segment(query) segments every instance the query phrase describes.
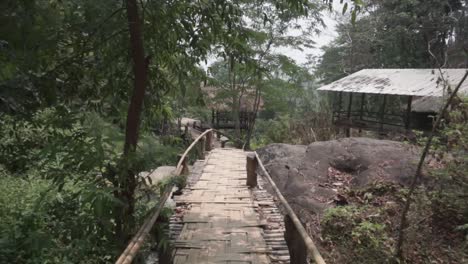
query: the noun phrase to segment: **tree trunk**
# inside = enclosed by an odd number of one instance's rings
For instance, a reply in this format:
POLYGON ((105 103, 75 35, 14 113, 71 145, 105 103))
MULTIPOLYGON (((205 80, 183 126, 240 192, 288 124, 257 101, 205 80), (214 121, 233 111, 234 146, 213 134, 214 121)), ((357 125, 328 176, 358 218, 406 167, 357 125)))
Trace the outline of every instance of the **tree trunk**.
POLYGON ((436 131, 439 127, 443 118, 444 118, 451 103, 457 94, 460 88, 468 76, 468 72, 467 70, 459 83, 451 94, 438 114, 435 122, 430 133, 422 153, 415 173, 411 181, 408 192, 405 198, 406 201, 404 205, 403 210, 401 215, 400 224, 398 228, 398 237, 397 242, 395 248, 395 257, 400 263, 404 263, 403 248, 405 237, 405 230, 408 224, 407 221, 408 221, 407 216, 410 210, 411 205, 412 201, 412 197, 414 193, 418 183, 421 177, 421 173, 424 163, 425 159, 429 152, 433 139, 434 135, 436 131))
POLYGON ((129 157, 135 152, 138 141, 140 121, 145 91, 147 83, 147 69, 148 63, 145 58, 144 52, 141 23, 138 11, 137 0, 126 0, 126 6, 128 23, 130 35, 130 49, 133 62, 134 84, 133 92, 128 109, 125 135, 124 154, 125 171, 122 171, 119 177, 119 189, 115 194, 122 203, 122 205, 117 205, 116 234, 120 243, 125 244, 130 237, 133 220, 134 204, 134 195, 136 184, 135 172, 133 172, 129 163, 129 157))
POLYGON ((235 61, 233 56, 231 56, 230 59, 230 67, 231 85, 231 90, 233 95, 232 98, 233 115, 235 130, 235 143, 237 147, 241 147, 240 144, 241 144, 240 140, 241 138, 240 123, 240 119, 239 115, 240 111, 240 105, 239 101, 240 99, 239 92, 236 87, 236 79, 234 67, 235 61))
POLYGON ((258 78, 258 81, 256 86, 254 104, 252 117, 249 116, 248 125, 248 129, 246 138, 245 149, 250 150, 250 142, 255 124, 256 122, 256 118, 258 111, 260 103, 261 97, 261 89, 260 85, 261 81, 261 74, 258 78))

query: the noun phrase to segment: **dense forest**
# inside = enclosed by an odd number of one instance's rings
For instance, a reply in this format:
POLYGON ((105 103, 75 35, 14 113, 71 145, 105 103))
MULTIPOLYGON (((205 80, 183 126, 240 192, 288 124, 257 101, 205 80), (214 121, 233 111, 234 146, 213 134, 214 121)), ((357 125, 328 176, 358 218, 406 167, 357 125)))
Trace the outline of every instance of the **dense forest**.
MULTIPOLYGON (((225 132, 235 139, 233 145, 253 150, 273 143, 306 144, 344 137, 333 126, 331 118, 332 104, 329 96, 315 91, 320 86, 366 68, 468 68, 468 0, 364 0, 340 1, 276 0, 258 1, 184 0, 102 1, 82 0, 3 0, 0 7, 0 263, 113 263, 156 203, 165 183, 149 185, 140 174, 163 165, 175 165, 179 154, 192 143, 180 126, 181 118, 193 118, 209 124, 211 118, 211 105, 220 102, 230 109, 236 126, 232 131, 225 132), (337 36, 328 46, 318 47, 313 43, 324 29, 324 18, 334 12, 339 22, 336 30, 337 36), (279 52, 280 48, 303 50, 320 47, 322 54, 303 65, 279 52), (243 97, 250 102, 255 116, 245 131, 240 128, 239 114, 242 110, 243 97), (216 96, 207 95, 205 87, 216 87, 216 96)), ((386 213, 369 207, 342 207, 325 212, 323 249, 331 253, 323 256, 331 263, 389 263, 397 258, 408 263, 468 263, 468 124, 468 100, 460 95, 452 104, 453 108, 442 120, 428 154, 439 162, 424 173, 427 187, 418 186, 413 194, 408 220, 412 228, 405 235, 410 249, 399 255, 396 240, 399 223, 382 217, 386 213)), ((423 147, 427 142, 430 134, 417 132, 415 138, 407 143, 423 147)), ((402 186, 395 196, 403 202, 410 189, 402 186)))

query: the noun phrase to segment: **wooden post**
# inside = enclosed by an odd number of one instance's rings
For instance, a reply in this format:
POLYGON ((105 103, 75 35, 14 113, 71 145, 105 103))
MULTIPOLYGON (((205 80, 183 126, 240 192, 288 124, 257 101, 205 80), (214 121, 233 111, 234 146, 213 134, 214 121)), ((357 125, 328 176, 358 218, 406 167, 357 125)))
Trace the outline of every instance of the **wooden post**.
POLYGON ((380 121, 380 126, 379 131, 382 135, 383 131, 383 127, 384 123, 383 125, 385 114, 385 110, 387 98, 386 94, 384 94, 382 108, 381 106, 380 121))
POLYGON ((362 93, 361 98, 360 114, 360 120, 363 120, 364 104, 365 100, 365 93, 362 93))
POLYGON ((349 126, 346 129, 346 137, 350 137, 350 130, 351 130, 350 126, 352 122, 351 121, 351 115, 352 105, 353 97, 353 93, 350 93, 349 96, 348 106, 347 113, 347 122, 349 122, 349 126))
POLYGON ((412 96, 409 96, 408 98, 407 107, 406 116, 405 125, 405 129, 409 131, 411 118, 412 104, 412 96))
POLYGON ((189 132, 187 131, 189 131, 187 123, 184 128, 184 133, 186 137, 189 137, 189 132))
POLYGON ((307 264, 307 248, 300 234, 296 228, 294 224, 289 215, 285 215, 285 239, 289 250, 290 256, 290 264, 307 264))
POLYGON ((254 153, 248 153, 247 156, 247 180, 246 185, 252 188, 253 188, 257 186, 257 175, 256 171, 257 167, 258 166, 256 157, 254 153))
MULTIPOLYGON (((181 173, 182 175, 186 175, 189 174, 189 170, 187 160, 187 158, 184 158, 182 162, 182 169, 181 173)), ((181 157, 182 159, 182 154, 178 154, 178 160, 180 161, 181 157)))
POLYGON ((211 151, 213 149, 212 146, 213 135, 213 131, 211 131, 206 134, 206 138, 205 147, 206 151, 211 151))
POLYGON ((201 138, 199 142, 199 159, 204 159, 205 157, 205 138, 201 138))
POLYGON ((338 107, 338 120, 339 120, 341 115, 342 99, 342 93, 344 92, 339 92, 338 107))
MULTIPOLYGON (((361 99, 360 114, 360 119, 362 122, 363 118, 364 107, 365 97, 365 93, 362 93, 361 95, 361 99)), ((362 129, 360 127, 359 130, 359 135, 361 136, 362 129)))

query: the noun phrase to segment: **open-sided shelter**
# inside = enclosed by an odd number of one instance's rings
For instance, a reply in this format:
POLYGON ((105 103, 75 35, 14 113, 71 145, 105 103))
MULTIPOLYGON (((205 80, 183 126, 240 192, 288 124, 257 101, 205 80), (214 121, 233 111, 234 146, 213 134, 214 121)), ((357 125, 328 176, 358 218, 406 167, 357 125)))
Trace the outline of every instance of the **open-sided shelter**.
MULTIPOLYGON (((234 129, 235 126, 233 114, 232 97, 230 97, 231 91, 215 86, 202 86, 202 90, 207 100, 206 101, 207 106, 212 110, 211 127, 218 129, 234 129)), ((264 103, 263 98, 259 95, 258 101, 256 103, 255 89, 247 87, 239 95, 238 101, 239 115, 239 124, 241 129, 247 129, 251 120, 253 119, 256 114, 255 107, 258 102, 258 110, 262 110, 264 103)))
MULTIPOLYGON (((423 69, 364 69, 317 89, 321 91, 334 92, 333 123, 339 127, 381 131, 389 129, 396 130, 418 129, 423 130, 431 127, 431 117, 435 115, 442 104, 444 98, 447 94, 447 89, 454 88, 460 81, 468 69, 423 69)), ((468 96, 468 82, 464 82, 459 91, 459 95, 468 96)))

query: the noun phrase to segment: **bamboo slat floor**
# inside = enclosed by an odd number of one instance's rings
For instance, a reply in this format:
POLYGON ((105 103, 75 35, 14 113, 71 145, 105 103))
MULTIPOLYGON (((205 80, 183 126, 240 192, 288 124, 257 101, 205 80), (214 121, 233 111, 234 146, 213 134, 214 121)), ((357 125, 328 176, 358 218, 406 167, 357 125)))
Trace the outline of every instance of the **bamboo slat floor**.
POLYGON ((246 185, 246 155, 244 151, 233 149, 217 149, 211 151, 207 158, 203 171, 199 180, 192 186, 187 194, 177 197, 176 204, 185 204, 187 209, 182 219, 183 226, 180 234, 174 244, 174 264, 189 263, 231 263, 244 264, 271 263, 268 255, 272 249, 267 245, 263 236, 263 224, 259 219, 252 193, 246 185))

